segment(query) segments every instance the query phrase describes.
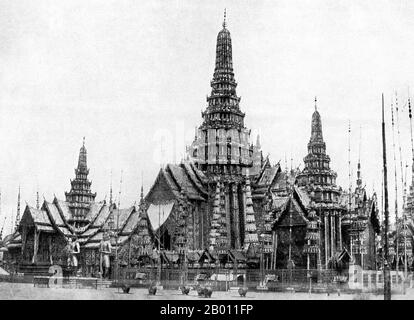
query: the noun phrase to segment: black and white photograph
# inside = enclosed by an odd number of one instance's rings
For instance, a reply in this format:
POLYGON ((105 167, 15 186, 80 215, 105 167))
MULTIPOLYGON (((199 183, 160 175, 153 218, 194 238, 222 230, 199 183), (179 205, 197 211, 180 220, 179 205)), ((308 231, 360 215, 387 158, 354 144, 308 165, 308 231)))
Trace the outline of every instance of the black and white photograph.
POLYGON ((251 303, 264 300, 414 300, 414 139, 412 114, 414 106, 414 1, 404 0, 357 1, 305 0, 242 1, 134 0, 0 0, 0 201, 0 300, 133 300, 158 301, 156 315, 248 315, 258 309, 251 303), (203 310, 192 307, 194 301, 203 302, 203 310))

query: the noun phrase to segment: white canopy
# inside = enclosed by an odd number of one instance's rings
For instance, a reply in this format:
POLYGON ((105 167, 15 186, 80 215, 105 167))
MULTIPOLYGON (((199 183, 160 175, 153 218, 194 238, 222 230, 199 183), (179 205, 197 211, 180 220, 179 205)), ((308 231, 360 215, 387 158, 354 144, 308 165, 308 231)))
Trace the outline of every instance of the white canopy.
POLYGON ((154 231, 158 230, 164 223, 168 218, 172 211, 172 209, 174 205, 174 201, 163 204, 150 204, 149 208, 147 209, 147 213, 152 227, 153 227, 154 231))

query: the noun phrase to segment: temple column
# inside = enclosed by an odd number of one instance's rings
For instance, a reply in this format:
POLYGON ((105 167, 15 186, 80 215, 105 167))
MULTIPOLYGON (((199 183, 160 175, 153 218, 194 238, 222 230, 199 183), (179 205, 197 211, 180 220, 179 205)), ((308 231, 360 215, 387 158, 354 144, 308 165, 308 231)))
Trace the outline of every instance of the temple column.
POLYGON ((27 226, 25 225, 23 225, 22 236, 22 247, 21 252, 23 258, 24 256, 25 251, 27 236, 27 226))
POLYGON ((193 249, 197 249, 196 244, 196 230, 195 215, 196 211, 198 207, 199 206, 195 206, 195 209, 192 210, 192 227, 193 225, 192 231, 193 235, 192 233, 193 243, 193 249))
POLYGON ((335 252, 335 233, 334 217, 334 213, 332 212, 330 212, 330 224, 331 238, 330 240, 331 244, 330 257, 334 257, 333 256, 335 252))
POLYGON ((53 261, 52 250, 53 249, 52 244, 52 237, 50 234, 48 237, 48 245, 49 257, 49 261, 51 265, 53 265, 53 261))
POLYGON ((235 247, 236 249, 240 249, 241 245, 240 237, 239 218, 238 198, 237 189, 237 185, 233 183, 232 188, 232 207, 234 222, 234 227, 235 247))
POLYGON ((338 215, 338 226, 339 242, 339 250, 342 251, 342 232, 341 217, 341 213, 339 210, 338 215))
POLYGON ((39 242, 40 231, 37 231, 35 227, 34 232, 34 250, 33 254, 32 263, 36 263, 37 261, 37 257, 39 242))
POLYGON ((328 218, 326 211, 324 214, 324 231, 325 243, 324 247, 325 263, 325 267, 327 270, 328 266, 328 258, 329 254, 328 239, 328 218))
POLYGON ((231 216, 230 195, 229 190, 230 192, 230 186, 227 184, 224 185, 225 195, 225 209, 226 213, 227 229, 227 233, 229 241, 228 245, 230 249, 232 245, 232 226, 231 222, 232 222, 231 216))

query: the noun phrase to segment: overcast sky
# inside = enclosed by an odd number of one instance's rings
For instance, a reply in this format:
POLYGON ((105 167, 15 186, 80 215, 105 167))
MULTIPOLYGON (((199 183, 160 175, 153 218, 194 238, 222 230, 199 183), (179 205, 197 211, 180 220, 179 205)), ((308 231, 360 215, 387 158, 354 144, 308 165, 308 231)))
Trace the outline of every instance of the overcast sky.
MULTIPOLYGON (((37 189, 50 202, 55 195, 64 200, 64 192, 69 191, 82 141, 85 135, 93 191, 98 193, 97 200, 103 200, 109 193, 111 169, 113 173, 114 194, 118 195, 122 169, 123 180, 120 203, 122 207, 131 205, 138 199, 142 172, 145 192, 151 186, 162 163, 179 162, 194 135, 194 127, 201 124, 201 111, 205 109, 214 67, 216 38, 223 20, 223 9, 227 8, 227 20, 233 43, 233 61, 238 93, 242 98, 240 107, 246 114, 246 126, 252 130, 252 140, 260 133, 264 154, 269 154, 273 164, 281 160, 283 168, 293 157, 293 165, 302 167, 308 141, 315 95, 323 123, 323 131, 332 168, 338 172, 338 182, 343 188, 348 189, 348 118, 351 122, 352 187, 355 187, 356 167, 360 148, 363 181, 371 194, 374 188, 381 195, 381 92, 385 94, 386 107, 390 196, 390 210, 394 212, 394 170, 390 116, 390 102, 397 91, 400 107, 400 124, 403 167, 408 164, 407 181, 411 182, 411 150, 408 114, 406 105, 409 89, 414 93, 414 1, 156 1, 34 1, 2 0, 0 4, 0 144, 1 227, 4 215, 8 215, 7 232, 12 212, 16 214, 18 185, 22 187, 22 213, 26 202, 35 206, 37 189)), ((401 182, 397 134, 398 192, 401 197, 401 182)))

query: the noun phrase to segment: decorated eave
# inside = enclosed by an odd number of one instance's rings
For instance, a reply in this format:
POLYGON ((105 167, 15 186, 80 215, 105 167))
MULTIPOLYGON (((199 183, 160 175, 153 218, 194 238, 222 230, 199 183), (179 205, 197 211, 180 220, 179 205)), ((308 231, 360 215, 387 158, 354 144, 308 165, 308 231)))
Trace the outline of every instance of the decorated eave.
POLYGON ((104 201, 90 203, 90 209, 88 213, 90 222, 86 227, 81 230, 73 228, 67 221, 71 217, 71 213, 68 202, 59 200, 55 197, 52 203, 45 200, 40 210, 26 205, 18 230, 21 230, 24 224, 28 226, 33 226, 39 231, 49 233, 59 233, 66 238, 77 236, 78 240, 84 248, 98 248, 105 232, 109 231, 108 223, 112 212, 114 219, 115 229, 118 221, 118 245, 120 245, 128 239, 138 224, 139 220, 139 213, 134 206, 127 208, 118 210, 114 204, 110 208, 104 201), (118 212, 119 214, 119 222, 118 219, 118 212))
POLYGON ((12 234, 10 234, 5 237, 2 242, 2 246, 8 250, 19 248, 22 246, 22 242, 21 235, 18 231, 16 231, 12 234))
POLYGON ((100 247, 100 243, 103 239, 104 233, 109 231, 113 235, 111 238, 111 243, 113 247, 120 246, 124 244, 131 236, 135 230, 140 220, 139 212, 134 205, 128 208, 118 210, 115 206, 111 206, 111 214, 113 214, 114 220, 114 225, 115 229, 111 230, 108 227, 108 223, 110 218, 109 215, 105 217, 105 222, 101 224, 99 228, 85 241, 84 247, 88 249, 95 249, 100 247), (118 230, 119 230, 117 236, 115 236, 118 230), (116 228, 118 223, 118 229, 116 228), (118 218, 118 213, 119 215, 119 221, 118 218))

